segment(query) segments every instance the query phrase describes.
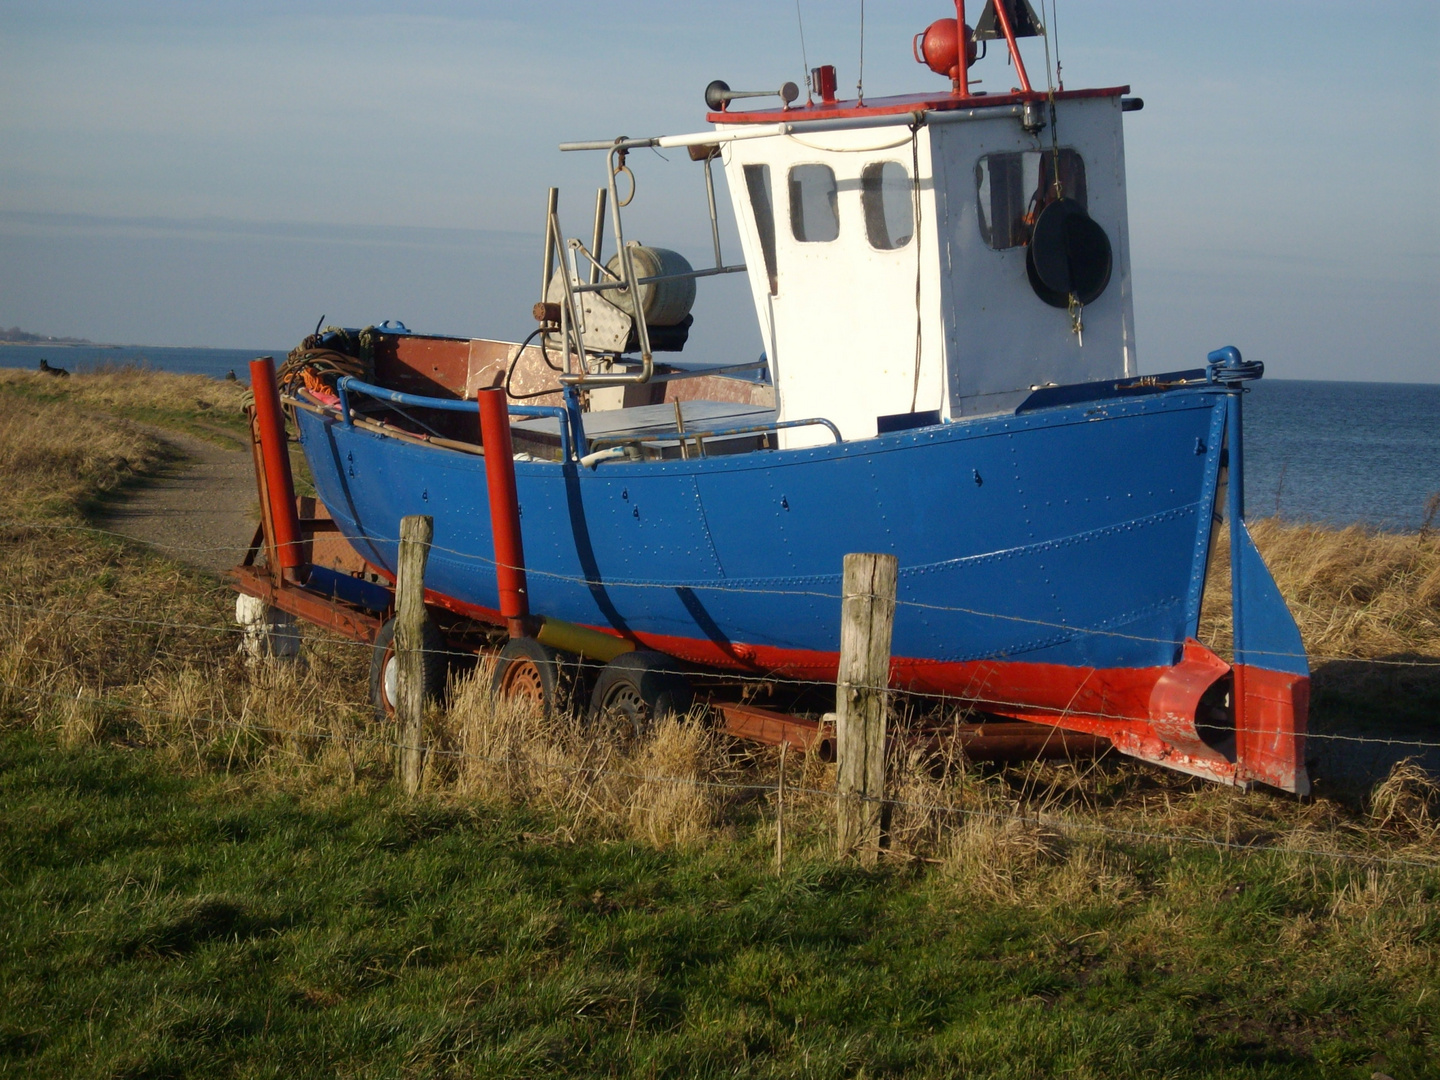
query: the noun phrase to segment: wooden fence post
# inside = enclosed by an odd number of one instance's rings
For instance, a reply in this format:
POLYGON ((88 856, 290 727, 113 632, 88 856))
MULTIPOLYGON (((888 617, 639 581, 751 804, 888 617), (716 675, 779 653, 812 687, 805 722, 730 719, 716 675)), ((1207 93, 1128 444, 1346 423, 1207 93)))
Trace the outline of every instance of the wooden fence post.
POLYGON ((880 849, 885 775, 885 720, 898 565, 896 556, 881 554, 848 554, 844 560, 841 640, 836 702, 837 802, 837 847, 841 858, 858 851, 862 864, 873 867, 880 849))
POLYGON ((396 613, 393 643, 395 651, 397 679, 396 712, 400 746, 397 761, 399 778, 406 793, 413 796, 420 788, 424 759, 423 741, 424 687, 423 626, 427 616, 424 601, 424 576, 433 534, 433 518, 429 516, 408 516, 401 519, 399 551, 396 576, 396 613))

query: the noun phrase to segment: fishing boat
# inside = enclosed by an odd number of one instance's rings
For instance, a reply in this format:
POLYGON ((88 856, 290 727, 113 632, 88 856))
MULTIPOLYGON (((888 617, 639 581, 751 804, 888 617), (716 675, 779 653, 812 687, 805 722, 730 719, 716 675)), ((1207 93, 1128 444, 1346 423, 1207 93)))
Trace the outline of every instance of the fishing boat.
POLYGON ((333 602, 329 621, 376 633, 378 695, 392 691, 386 623, 402 517, 434 519, 425 597, 448 637, 487 628, 501 640, 500 688, 553 695, 566 658, 587 657, 596 672, 588 700, 642 708, 682 699, 706 677, 814 684, 837 677, 842 559, 853 552, 891 553, 899 561, 890 686, 1000 717, 1103 737, 1125 754, 1225 783, 1308 791, 1304 754, 1309 672, 1298 630, 1244 523, 1242 403, 1263 366, 1228 346, 1141 376, 1134 331, 1122 120, 1143 105, 1125 86, 1080 89, 1032 86, 1016 40, 1045 32, 1026 0, 991 0, 972 29, 960 3, 910 44, 936 86, 918 95, 843 101, 833 66, 815 67, 805 90, 739 91, 711 82, 703 130, 561 145, 605 163, 587 236, 566 235, 550 191, 533 332, 524 342, 425 335, 391 322, 363 330, 317 329, 279 370, 255 369, 259 455, 271 576, 249 567, 240 587, 316 619, 315 596, 333 602), (702 261, 625 238, 638 149, 684 149, 703 177, 713 248, 702 261), (698 287, 721 274, 745 275, 765 352, 705 366, 683 361, 698 287), (1207 573, 1229 557, 1234 654, 1225 660, 1197 640, 1207 573), (288 496, 282 410, 294 422, 320 503, 308 519, 288 496), (713 170, 723 169, 744 258, 723 259, 713 170), (993 45, 1005 90, 979 90, 970 70, 993 45), (360 563, 326 562, 325 537, 343 537, 360 563))

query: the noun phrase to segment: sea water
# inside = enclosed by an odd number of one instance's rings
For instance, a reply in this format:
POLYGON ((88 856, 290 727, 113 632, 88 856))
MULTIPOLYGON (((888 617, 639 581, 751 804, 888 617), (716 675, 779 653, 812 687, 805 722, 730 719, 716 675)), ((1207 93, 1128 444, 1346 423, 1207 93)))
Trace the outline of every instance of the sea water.
POLYGON ((1342 524, 1358 522, 1393 530, 1414 531, 1423 524, 1427 499, 1440 491, 1440 384, 1374 383, 1261 379, 1244 398, 1246 517, 1277 515, 1287 519, 1342 524))
MULTIPOLYGON (((1278 514, 1283 518, 1341 525, 1358 522, 1391 530, 1412 531, 1422 526, 1427 498, 1440 491, 1440 384, 1357 383, 1264 379, 1251 385, 1245 400, 1247 516, 1254 518, 1278 514)), ((222 378, 232 370, 241 381, 248 381, 248 362, 259 355, 272 355, 281 361, 285 350, 236 350, 192 348, 0 345, 0 366, 34 369, 43 356, 51 364, 81 371, 104 365, 146 364, 157 369, 222 378)))

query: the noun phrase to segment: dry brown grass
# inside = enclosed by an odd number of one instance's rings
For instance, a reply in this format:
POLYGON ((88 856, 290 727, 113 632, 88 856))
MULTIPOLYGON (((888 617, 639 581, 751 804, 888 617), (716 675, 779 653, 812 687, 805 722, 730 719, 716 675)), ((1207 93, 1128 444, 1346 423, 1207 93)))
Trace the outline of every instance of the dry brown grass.
POLYGON ((511 702, 495 700, 489 692, 491 666, 484 663, 454 686, 449 709, 432 717, 434 740, 452 759, 437 758, 430 776, 462 795, 529 804, 553 814, 574 828, 627 833, 659 846, 694 843, 707 835, 723 800, 719 788, 712 786, 726 772, 716 737, 698 716, 665 719, 639 740, 623 741, 612 731, 586 725, 572 717, 548 720, 511 702))
MULTIPOLYGON (((1295 618, 1312 659, 1346 658, 1367 659, 1397 655, 1417 655, 1440 658, 1440 535, 1396 534, 1355 526, 1339 529, 1267 519, 1250 523, 1251 532, 1295 618)), ((1202 639, 1227 653, 1231 645, 1229 602, 1228 536, 1222 530, 1207 586, 1205 616, 1201 626, 1202 639)))
POLYGON ((1376 786, 1370 796, 1369 815, 1376 829, 1389 831, 1431 847, 1440 836, 1440 784, 1412 760, 1407 759, 1396 764, 1384 781, 1376 786))
POLYGON ((61 379, 43 373, 0 368, 0 392, 29 396, 42 401, 65 401, 93 416, 97 413, 124 414, 172 413, 178 418, 236 423, 250 395, 247 381, 217 381, 204 376, 170 373, 139 366, 101 367, 94 371, 61 379))
MULTIPOLYGON (((245 389, 200 377, 128 370, 60 379, 24 372, 0 371, 0 679, 0 710, 53 730, 66 742, 116 740, 153 745, 194 767, 247 767, 267 762, 314 771, 334 754, 336 728, 354 729, 357 708, 342 705, 363 673, 368 651, 317 638, 301 666, 248 668, 237 657, 233 617, 234 593, 213 578, 129 542, 89 530, 93 510, 175 462, 175 452, 135 422, 109 414, 97 405, 149 415, 182 408, 201 416, 196 400, 211 401, 214 411, 236 405, 245 389)), ((339 753, 351 775, 353 748, 339 753)))
POLYGON ((7 518, 63 517, 73 521, 95 500, 145 476, 173 458, 172 450, 127 422, 96 418, 67 402, 40 404, 9 399, 0 418, 0 473, 5 482, 0 488, 0 513, 7 518))

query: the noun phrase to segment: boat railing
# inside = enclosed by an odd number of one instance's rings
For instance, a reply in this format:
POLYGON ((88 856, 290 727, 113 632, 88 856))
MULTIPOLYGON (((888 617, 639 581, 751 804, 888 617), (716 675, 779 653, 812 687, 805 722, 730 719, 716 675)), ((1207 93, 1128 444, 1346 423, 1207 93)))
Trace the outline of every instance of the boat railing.
POLYGON ((593 439, 589 444, 590 452, 580 458, 580 463, 593 469, 602 461, 630 457, 629 449, 648 443, 679 442, 683 456, 688 457, 687 443, 694 443, 699 456, 706 457, 705 440, 772 433, 781 430, 811 426, 823 426, 829 431, 837 444, 844 441, 835 423, 823 418, 807 418, 746 425, 724 426, 701 430, 693 430, 677 425, 675 429, 637 434, 633 433, 593 439))
MULTIPOLYGON (((749 435, 758 435, 807 426, 821 426, 827 429, 837 444, 844 440, 835 423, 823 418, 811 418, 715 427, 699 430, 687 430, 677 424, 676 429, 620 435, 588 441, 583 432, 583 417, 565 407, 507 404, 508 413, 515 416, 553 418, 557 421, 562 462, 572 460, 572 451, 581 464, 594 468, 602 461, 630 456, 627 448, 649 443, 680 442, 682 449, 692 442, 701 457, 706 456, 705 441, 749 435)), ((347 426, 353 426, 355 414, 351 398, 357 394, 391 405, 461 413, 477 413, 477 402, 467 399, 439 398, 406 393, 367 383, 352 376, 344 376, 336 382, 340 420, 347 426)))
MULTIPOLYGON (((354 416, 350 399, 352 394, 359 394, 389 404, 479 415, 477 402, 469 399, 440 398, 404 393, 364 382, 351 376, 343 376, 336 384, 341 420, 347 426, 353 426, 354 416)), ((577 439, 571 429, 575 419, 566 408, 558 406, 522 405, 508 404, 507 409, 510 414, 528 417, 548 417, 557 419, 560 439, 561 460, 570 460, 572 444, 580 446, 584 454, 583 430, 577 439)))

